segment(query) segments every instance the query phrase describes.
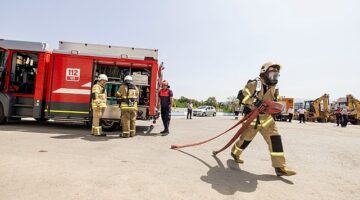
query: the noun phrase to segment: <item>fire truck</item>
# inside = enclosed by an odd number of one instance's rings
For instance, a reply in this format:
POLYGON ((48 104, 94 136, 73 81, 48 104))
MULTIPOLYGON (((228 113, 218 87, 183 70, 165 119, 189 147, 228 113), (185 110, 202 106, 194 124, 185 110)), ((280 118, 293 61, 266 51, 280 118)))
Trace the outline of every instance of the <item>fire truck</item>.
POLYGON ((103 130, 113 130, 119 125, 121 112, 115 94, 126 75, 132 75, 134 83, 140 89, 138 119, 155 121, 159 116, 156 109, 156 103, 159 86, 162 76, 162 66, 158 64, 158 49, 131 48, 108 45, 101 45, 60 41, 58 49, 50 51, 46 43, 9 40, 0 39, 0 125, 12 119, 18 120, 22 118, 32 117, 39 121, 53 120, 90 123, 92 117, 91 106, 91 88, 96 82, 96 77, 100 74, 106 74, 109 80, 106 85, 108 104, 102 119, 103 130))

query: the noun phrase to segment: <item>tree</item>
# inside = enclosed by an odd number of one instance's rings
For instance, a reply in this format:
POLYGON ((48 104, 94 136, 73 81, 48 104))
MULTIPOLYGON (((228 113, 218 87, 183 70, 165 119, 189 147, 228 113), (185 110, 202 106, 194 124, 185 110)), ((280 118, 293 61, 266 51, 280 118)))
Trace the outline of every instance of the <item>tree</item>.
POLYGON ((215 97, 209 97, 205 102, 206 105, 217 107, 218 104, 215 97))
POLYGON ((239 101, 235 96, 231 96, 227 98, 227 103, 225 107, 224 106, 224 111, 227 112, 234 112, 235 109, 238 105, 239 107, 239 101))
POLYGON ((194 104, 193 105, 195 108, 206 104, 202 101, 200 101, 193 99, 188 98, 183 96, 182 96, 178 99, 174 99, 175 108, 176 107, 182 107, 182 108, 187 106, 187 102, 188 104, 190 101, 194 104))

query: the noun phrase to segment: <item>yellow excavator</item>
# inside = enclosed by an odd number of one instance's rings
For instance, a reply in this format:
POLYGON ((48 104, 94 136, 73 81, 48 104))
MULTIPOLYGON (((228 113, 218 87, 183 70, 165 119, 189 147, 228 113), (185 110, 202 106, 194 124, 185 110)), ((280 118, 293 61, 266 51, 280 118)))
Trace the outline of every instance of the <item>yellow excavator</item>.
POLYGON ((355 97, 351 95, 347 95, 346 98, 347 102, 348 114, 349 112, 348 116, 349 122, 353 124, 360 124, 360 100, 356 99, 355 97))
POLYGON ((304 103, 304 107, 306 110, 305 116, 307 120, 308 121, 316 122, 314 121, 323 122, 328 122, 329 120, 330 114, 329 95, 330 94, 325 94, 320 97, 314 100, 306 101, 304 103))

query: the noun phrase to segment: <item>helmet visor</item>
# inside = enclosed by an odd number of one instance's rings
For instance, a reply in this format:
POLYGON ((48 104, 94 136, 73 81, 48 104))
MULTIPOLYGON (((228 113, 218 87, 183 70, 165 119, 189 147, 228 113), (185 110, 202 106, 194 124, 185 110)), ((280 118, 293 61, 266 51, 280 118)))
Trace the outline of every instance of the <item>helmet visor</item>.
POLYGON ((273 82, 278 81, 279 77, 280 77, 280 73, 276 70, 272 71, 270 71, 268 72, 268 76, 269 80, 273 82))

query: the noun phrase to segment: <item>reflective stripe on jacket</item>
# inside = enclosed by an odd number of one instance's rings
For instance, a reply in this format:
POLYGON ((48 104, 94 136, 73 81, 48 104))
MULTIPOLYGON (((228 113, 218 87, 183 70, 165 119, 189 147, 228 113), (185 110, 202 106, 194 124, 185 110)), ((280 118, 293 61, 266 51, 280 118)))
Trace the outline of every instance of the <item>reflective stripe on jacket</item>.
POLYGON ((103 86, 98 82, 98 83, 93 86, 92 91, 92 107, 99 107, 104 108, 106 107, 107 95, 105 87, 103 86))

